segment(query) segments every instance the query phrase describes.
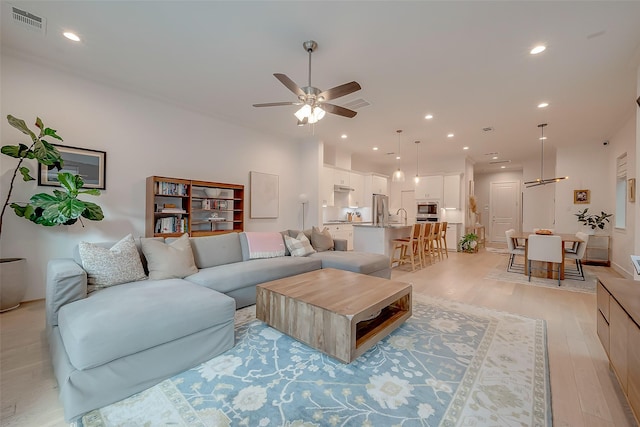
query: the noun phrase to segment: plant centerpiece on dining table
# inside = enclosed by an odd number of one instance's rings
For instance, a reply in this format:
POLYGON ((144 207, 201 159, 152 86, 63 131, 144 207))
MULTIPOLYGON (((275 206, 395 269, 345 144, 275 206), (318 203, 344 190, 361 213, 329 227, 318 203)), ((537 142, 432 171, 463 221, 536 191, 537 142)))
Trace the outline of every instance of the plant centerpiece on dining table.
POLYGON ((474 233, 466 233, 461 239, 458 244, 458 250, 461 252, 473 253, 476 252, 477 248, 478 235, 474 233))
POLYGON ((582 223, 585 227, 590 227, 594 232, 597 228, 601 230, 605 229, 606 224, 610 222, 609 219, 614 214, 608 214, 603 211, 599 214, 588 214, 588 208, 586 208, 582 211, 578 211, 578 213, 574 214, 577 218, 578 222, 582 223))

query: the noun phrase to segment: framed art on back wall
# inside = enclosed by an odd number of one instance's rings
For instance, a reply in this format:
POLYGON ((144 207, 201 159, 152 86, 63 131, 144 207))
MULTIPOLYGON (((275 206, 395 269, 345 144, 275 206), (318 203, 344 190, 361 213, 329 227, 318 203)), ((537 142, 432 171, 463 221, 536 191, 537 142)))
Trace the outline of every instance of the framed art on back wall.
POLYGON ((38 185, 47 186, 61 186, 57 178, 58 172, 68 172, 76 175, 80 175, 84 181, 84 188, 106 189, 106 152, 96 150, 53 144, 59 152, 64 162, 62 170, 54 168, 49 169, 38 162, 38 185))

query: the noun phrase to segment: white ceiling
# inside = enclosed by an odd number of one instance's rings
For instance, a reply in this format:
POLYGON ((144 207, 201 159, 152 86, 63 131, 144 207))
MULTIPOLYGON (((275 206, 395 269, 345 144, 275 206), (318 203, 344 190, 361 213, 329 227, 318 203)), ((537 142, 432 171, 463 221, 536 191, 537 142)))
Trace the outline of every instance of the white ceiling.
POLYGON ((420 140, 420 163, 436 162, 438 158, 467 155, 477 162, 476 170, 490 170, 486 153, 497 152, 500 159, 512 159, 511 168, 519 168, 524 159, 540 156, 539 123, 547 122, 545 147, 567 144, 602 144, 636 111, 636 74, 640 61, 640 2, 520 2, 450 2, 228 1, 3 1, 1 34, 3 52, 33 57, 82 76, 258 130, 301 139, 313 133, 328 144, 336 145, 367 161, 395 167, 396 158, 385 153, 398 150, 396 129, 402 129, 401 146, 402 161, 415 166, 415 140, 420 140), (294 95, 272 76, 276 72, 284 73, 302 87, 307 83, 308 59, 301 43, 312 38, 320 44, 312 59, 312 85, 323 90, 354 80, 361 84, 362 90, 331 102, 340 105, 362 98, 372 105, 359 109, 353 120, 329 114, 314 127, 296 127, 295 107, 253 108, 254 103, 296 100, 294 95), (47 19, 47 33, 43 35, 13 23, 8 3, 47 19), (63 30, 74 30, 83 40, 74 44, 61 36, 63 30), (549 46, 545 52, 533 57, 527 51, 540 42, 549 46), (536 107, 541 100, 551 103, 544 111, 536 107), (423 118, 428 112, 436 116, 429 122, 423 118))

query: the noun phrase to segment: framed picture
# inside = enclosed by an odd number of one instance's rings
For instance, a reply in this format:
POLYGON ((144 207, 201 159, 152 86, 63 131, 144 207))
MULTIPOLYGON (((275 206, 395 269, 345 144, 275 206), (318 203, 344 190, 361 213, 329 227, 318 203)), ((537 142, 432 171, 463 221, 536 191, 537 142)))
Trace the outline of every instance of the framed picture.
POLYGON ((589 204, 590 202, 590 190, 574 190, 574 204, 589 204))
POLYGON ((106 189, 106 152, 102 151, 53 144, 60 153, 64 162, 62 171, 55 168, 49 169, 38 162, 38 185, 49 186, 61 186, 57 178, 58 172, 69 172, 75 175, 80 175, 84 181, 84 188, 106 189))
POLYGON ((276 175, 250 171, 250 218, 278 218, 279 212, 279 176, 276 175))
POLYGON ((636 185, 635 178, 630 178, 632 179, 628 179, 628 187, 627 185, 628 193, 628 202, 635 202, 636 185))

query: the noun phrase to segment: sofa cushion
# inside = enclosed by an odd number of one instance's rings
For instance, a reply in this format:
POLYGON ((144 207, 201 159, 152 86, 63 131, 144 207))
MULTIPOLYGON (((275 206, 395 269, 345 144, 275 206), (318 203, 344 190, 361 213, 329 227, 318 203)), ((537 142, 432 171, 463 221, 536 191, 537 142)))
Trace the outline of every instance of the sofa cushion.
POLYGON ((368 253, 356 251, 323 251, 309 255, 309 258, 318 259, 322 261, 322 268, 334 268, 364 274, 370 274, 377 271, 389 268, 389 258, 383 254, 368 253))
POLYGON ((199 269, 243 261, 242 252, 240 243, 239 234, 234 232, 210 236, 196 237, 192 237, 190 240, 196 265, 199 269))
POLYGON ((327 227, 325 227, 321 230, 315 226, 312 227, 311 240, 312 245, 315 250, 319 252, 333 250, 334 248, 334 244, 333 239, 327 227))
POLYGON ((139 254, 131 233, 109 248, 87 242, 79 242, 78 249, 83 268, 86 270, 88 278, 88 291, 134 281, 143 280, 147 278, 145 274, 139 254))
POLYGON ((233 299, 211 290, 180 279, 171 279, 159 281, 151 280, 126 284, 101 290, 92 294, 87 298, 64 305, 59 312, 58 323, 61 336, 71 363, 79 370, 89 369, 109 362, 227 322, 234 317, 235 303, 233 299))
POLYGON ((320 269, 322 264, 321 259, 311 259, 307 257, 283 257, 278 258, 258 259, 203 269, 193 275, 186 277, 185 280, 225 293, 261 283, 320 269))
POLYGON ((245 232, 246 240, 250 259, 271 258, 285 256, 285 247, 282 234, 275 232, 245 232))
MULTIPOLYGON (((146 259, 142 251, 141 242, 141 237, 134 237, 134 241, 140 257, 142 262, 143 268, 146 274, 148 274, 148 269, 146 259)), ((79 245, 77 245, 73 248, 72 255, 73 259, 78 265, 82 265, 82 260, 79 253, 79 245)), ((107 241, 105 242, 99 242, 91 243, 97 246, 109 249, 117 242, 113 241, 107 241)), ((163 242, 166 240, 162 237, 149 238, 163 242)))
POLYGON ((177 278, 181 278, 198 272, 195 263, 188 234, 183 234, 181 237, 169 243, 165 243, 152 239, 142 239, 142 250, 147 260, 149 271, 149 278, 155 280, 177 278))
POLYGON ((295 238, 287 235, 284 236, 286 246, 291 256, 306 256, 316 252, 308 238, 301 231, 295 238))

